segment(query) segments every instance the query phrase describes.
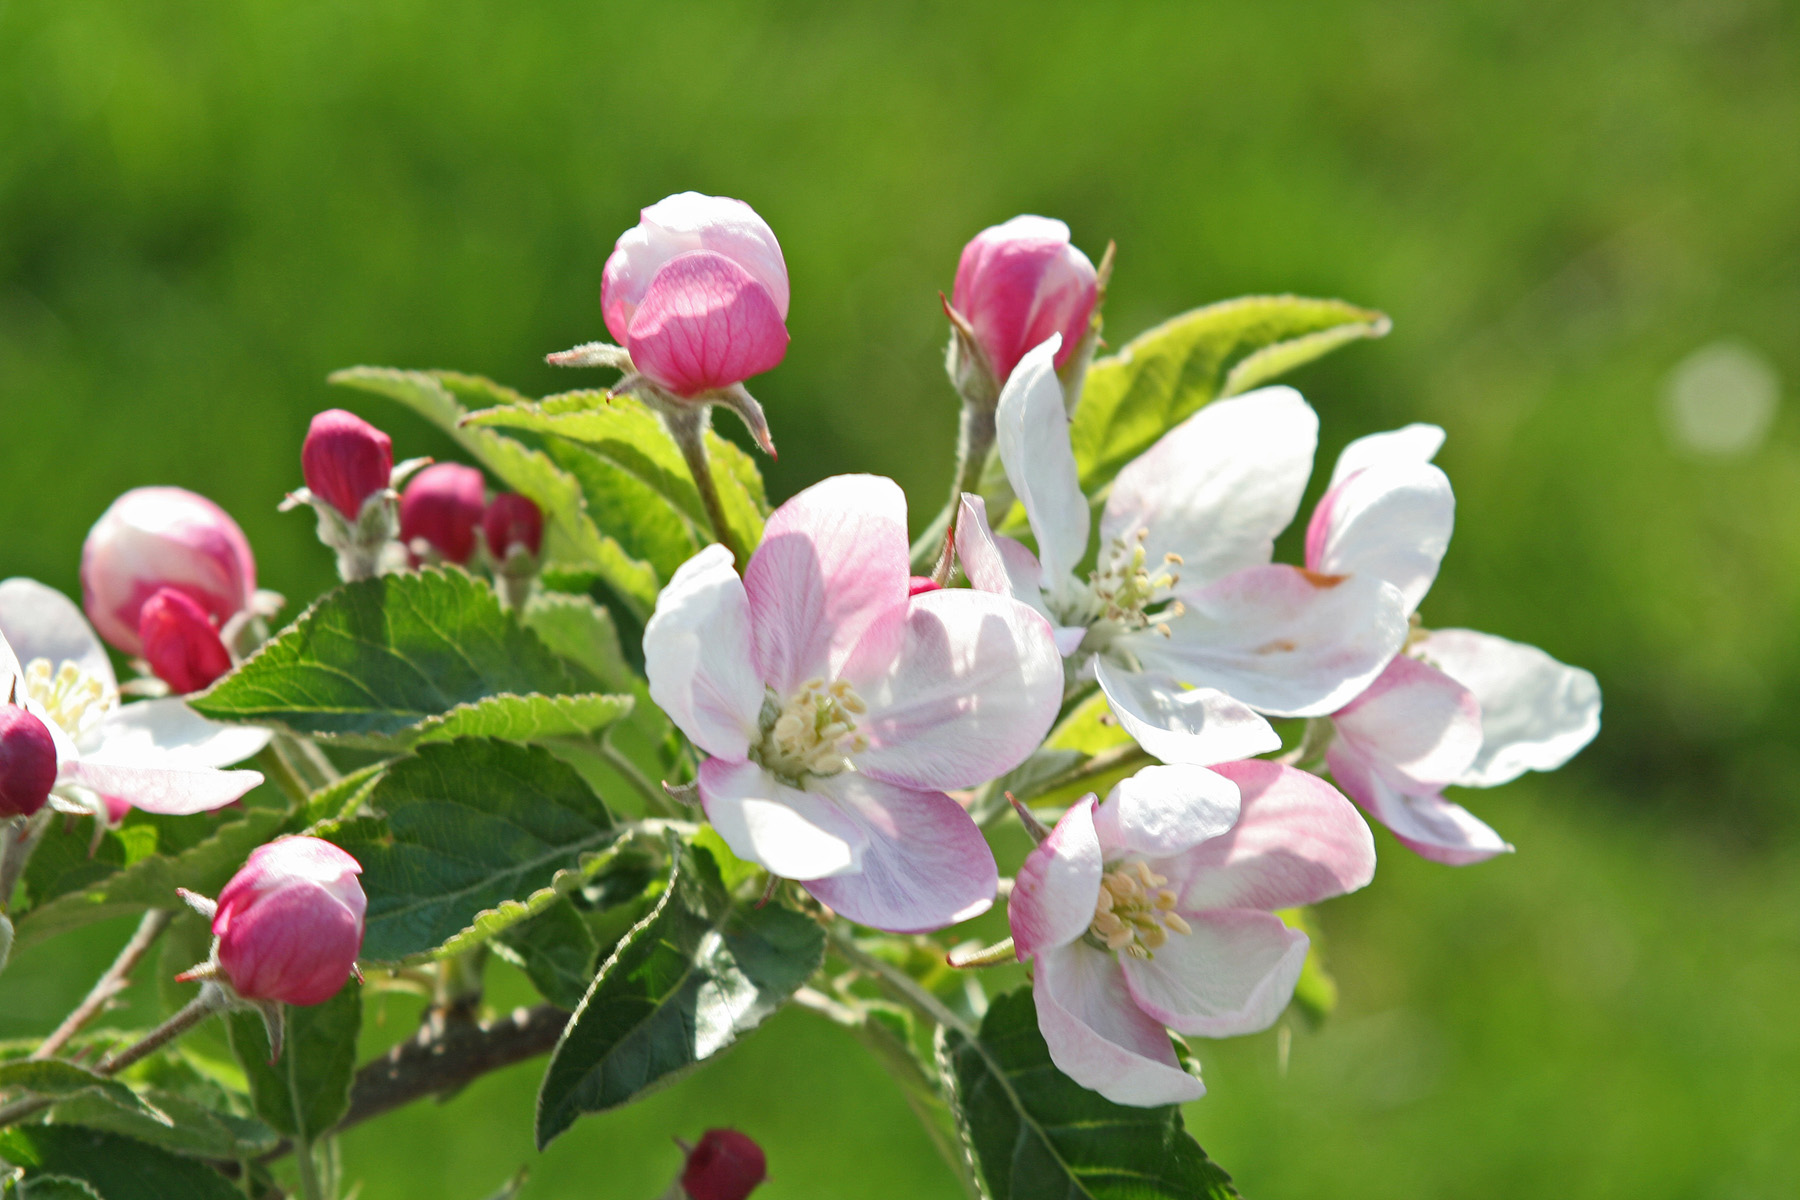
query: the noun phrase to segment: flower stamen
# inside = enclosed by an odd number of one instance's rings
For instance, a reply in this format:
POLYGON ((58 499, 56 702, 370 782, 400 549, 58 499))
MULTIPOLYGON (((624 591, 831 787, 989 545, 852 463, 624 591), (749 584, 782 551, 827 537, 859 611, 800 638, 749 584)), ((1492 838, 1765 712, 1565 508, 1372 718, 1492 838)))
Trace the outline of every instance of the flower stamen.
POLYGON ((102 719, 118 703, 116 690, 72 661, 65 660, 54 668, 48 659, 39 657, 26 664, 24 672, 25 692, 70 739, 78 743, 97 728, 102 719))
POLYGON ((807 777, 832 776, 850 768, 849 756, 867 749, 868 737, 857 732, 857 718, 867 713, 867 705, 843 679, 828 684, 816 677, 803 683, 798 691, 782 704, 771 691, 763 707, 763 738, 752 754, 766 770, 801 787, 807 777))
POLYGON ((1185 935, 1193 932, 1189 923, 1174 910, 1179 898, 1174 890, 1167 887, 1168 878, 1151 870, 1145 862, 1139 861, 1115 866, 1104 873, 1088 935, 1090 942, 1104 949, 1147 960, 1154 957, 1154 951, 1163 946, 1171 933, 1185 935))

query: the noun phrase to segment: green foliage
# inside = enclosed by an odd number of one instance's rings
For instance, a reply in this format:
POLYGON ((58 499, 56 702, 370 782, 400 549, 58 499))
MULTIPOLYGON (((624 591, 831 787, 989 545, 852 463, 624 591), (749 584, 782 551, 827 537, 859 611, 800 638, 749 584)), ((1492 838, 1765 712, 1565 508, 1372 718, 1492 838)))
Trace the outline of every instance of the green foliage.
POLYGON ((12 1061, 0 1066, 0 1089, 18 1089, 44 1097, 68 1097, 92 1090, 103 1094, 114 1104, 140 1113, 145 1111, 145 1105, 127 1085, 68 1062, 55 1060, 43 1061, 12 1061))
POLYGON ((116 1103, 110 1094, 81 1095, 57 1105, 52 1114, 56 1123, 78 1125, 117 1133, 188 1156, 227 1161, 261 1155, 277 1147, 279 1136, 263 1122, 225 1112, 175 1093, 152 1089, 142 1093, 143 1103, 127 1106, 116 1103), (156 1116, 143 1110, 145 1103, 155 1110, 156 1116))
POLYGON ((516 921, 550 906, 558 895, 579 885, 582 864, 616 837, 611 814, 578 773, 544 750, 483 738, 420 745, 416 755, 391 766, 365 797, 378 818, 350 822, 329 835, 364 866, 361 882, 369 900, 362 954, 371 960, 396 961, 435 950, 478 924, 488 911, 515 905, 516 921))
POLYGON ((1211 1161, 1184 1128, 1179 1107, 1141 1108, 1117 1105, 1079 1086, 1055 1068, 1039 1029, 1031 992, 1023 987, 994 999, 973 1041, 952 1030, 944 1031, 944 1057, 963 1134, 991 1200, 1038 1200, 1043 1197, 1091 1198, 1095 1200, 1227 1200, 1238 1195, 1227 1174, 1211 1161))
POLYGON ((546 1001, 571 1010, 578 1006, 593 978, 600 947, 574 903, 562 898, 541 912, 498 935, 495 951, 521 967, 546 1001))
POLYGON ((27 1184, 23 1200, 36 1200, 43 1196, 65 1197, 80 1194, 63 1189, 38 1192, 32 1184, 42 1175, 65 1177, 79 1181, 103 1200, 243 1200, 243 1195, 217 1172, 197 1162, 125 1136, 77 1125, 19 1125, 0 1132, 0 1157, 24 1170, 27 1184))
POLYGON ((280 1056, 272 1060, 266 1028, 259 1013, 236 1011, 227 1016, 231 1046, 246 1077, 255 1111, 272 1129, 297 1140, 314 1141, 341 1120, 348 1108, 362 1008, 362 984, 352 979, 332 998, 320 1004, 308 1006, 282 1005, 283 1041, 280 1056))
POLYGON ((586 738, 631 712, 635 701, 631 695, 586 694, 553 696, 499 694, 466 704, 420 723, 414 730, 414 742, 445 741, 463 737, 488 737, 523 743, 586 738))
POLYGON ((577 664, 599 680, 602 687, 612 692, 626 692, 641 681, 625 658, 615 620, 609 610, 583 595, 545 591, 532 596, 521 616, 522 623, 539 637, 552 652, 577 664))
POLYGON ((672 868, 668 886, 653 912, 624 938, 591 985, 557 1045, 539 1093, 536 1134, 540 1149, 568 1128, 580 1114, 615 1108, 669 1083, 757 1026, 787 999, 823 961, 824 933, 815 921, 777 904, 749 908, 735 903, 723 885, 709 852, 670 838, 672 868))
POLYGON ((6 1200, 104 1200, 96 1191, 80 1180, 65 1176, 49 1175, 39 1175, 16 1183, 9 1180, 0 1194, 6 1200))
POLYGON ((595 682, 582 670, 556 657, 502 608, 490 587, 456 568, 383 576, 346 585, 327 594, 235 671, 190 701, 201 714, 221 720, 250 721, 378 749, 404 747, 447 723, 479 725, 494 716, 464 713, 451 718, 453 710, 502 694, 571 695, 590 692, 595 682))
POLYGON ((1384 336, 1390 326, 1386 315, 1337 301, 1285 296, 1253 296, 1216 303, 1173 318, 1133 339, 1116 355, 1092 363, 1070 429, 1083 490, 1091 496, 1171 428, 1215 397, 1245 391, 1355 339, 1384 336))

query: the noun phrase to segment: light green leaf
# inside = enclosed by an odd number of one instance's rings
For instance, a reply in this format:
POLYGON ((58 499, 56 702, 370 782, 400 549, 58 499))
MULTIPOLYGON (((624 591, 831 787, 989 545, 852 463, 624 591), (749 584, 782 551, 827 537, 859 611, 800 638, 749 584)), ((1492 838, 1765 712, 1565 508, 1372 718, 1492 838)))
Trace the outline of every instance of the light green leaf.
POLYGON ((595 525, 579 482, 542 452, 492 430, 461 424, 469 410, 459 397, 484 401, 498 397, 504 404, 517 403, 516 394, 489 381, 453 373, 409 371, 386 368, 354 367, 332 373, 330 382, 384 395, 403 403, 446 431, 511 489, 532 499, 546 515, 545 556, 550 562, 564 566, 593 568, 641 618, 653 608, 659 583, 650 564, 634 558, 595 525))
POLYGON ((758 908, 735 905, 722 884, 710 854, 671 838, 672 873, 666 890, 652 913, 625 937, 595 979, 558 1043, 539 1093, 536 1135, 540 1149, 569 1127, 580 1114, 615 1108, 670 1082, 756 1027, 792 995, 823 961, 824 932, 815 921, 775 903, 758 908))
POLYGON ((573 1009, 579 1004, 594 976, 599 947, 586 922, 570 901, 563 899, 500 935, 494 950, 525 971, 544 999, 563 1008, 573 1009))
POLYGON ((417 739, 423 725, 460 707, 500 694, 572 694, 593 692, 595 683, 584 671, 558 658, 501 606, 490 587, 456 568, 434 569, 357 581, 329 592, 229 676, 189 701, 197 711, 214 719, 279 725, 291 731, 379 749, 402 747, 417 739))
POLYGON ((358 809, 380 775, 391 764, 391 760, 371 764, 352 772, 316 791, 310 796, 300 816, 301 826, 309 828, 322 822, 335 822, 349 817, 358 809))
POLYGON ((623 652, 616 624, 610 611, 584 595, 545 591, 534 594, 521 615, 521 622, 539 637, 552 652, 581 666, 597 679, 603 689, 612 692, 628 692, 642 681, 629 664, 623 652))
POLYGON ((1038 1200, 1045 1197, 1093 1200, 1234 1200, 1239 1195, 1228 1177, 1186 1132, 1178 1106, 1143 1108, 1117 1105, 1080 1086, 1056 1069, 1040 1032, 1030 989, 1021 988, 993 999, 974 1041, 952 1030, 944 1030, 942 1055, 963 1134, 991 1200, 1038 1200))
POLYGON ((498 910, 491 933, 541 911, 582 882, 581 867, 612 842, 617 832, 605 806, 573 768, 543 750, 490 739, 463 739, 419 746, 417 755, 392 766, 367 796, 367 804, 385 819, 352 823, 330 836, 364 866, 361 882, 368 897, 363 956, 392 962, 464 942, 458 936, 481 925, 488 910, 498 910))
POLYGON ((32 1185, 43 1176, 76 1179, 106 1200, 243 1200, 243 1195, 218 1172, 198 1162, 119 1134, 72 1125, 19 1125, 0 1132, 0 1158, 24 1170, 27 1183, 24 1195, 29 1200, 44 1196, 68 1197, 69 1190, 35 1192, 32 1185))
POLYGON ((524 743, 587 737, 631 712, 635 700, 630 695, 584 694, 551 696, 498 694, 455 708, 440 716, 428 719, 416 727, 414 742, 445 741, 460 737, 489 737, 524 743))
POLYGON ((333 998, 314 1006, 283 1005, 284 1029, 281 1055, 271 1063, 270 1048, 263 1020, 256 1012, 233 1012, 227 1017, 232 1049, 245 1073, 255 1111, 271 1128, 288 1137, 313 1141, 331 1129, 348 1110, 362 1010, 362 987, 352 979, 333 998))
POLYGON ((26 1060, 0 1064, 0 1090, 20 1090, 44 1097, 70 1097, 88 1091, 103 1093, 113 1104, 148 1116, 149 1111, 132 1089, 120 1081, 103 1076, 69 1062, 55 1060, 35 1061, 26 1060))
POLYGON ((276 1148, 280 1137, 261 1121, 225 1113, 172 1093, 150 1089, 143 1098, 168 1120, 161 1121, 138 1108, 125 1108, 100 1095, 83 1095, 57 1105, 52 1115, 57 1122, 105 1130, 135 1138, 183 1154, 219 1161, 258 1156, 276 1148))
POLYGON ((1176 317, 1134 338, 1117 354, 1092 363, 1071 426, 1071 437, 1084 491, 1091 495, 1111 481, 1118 471, 1175 425, 1216 397, 1245 391, 1353 340, 1383 336, 1391 325, 1386 315, 1339 301, 1287 296, 1253 296, 1216 303, 1176 317))

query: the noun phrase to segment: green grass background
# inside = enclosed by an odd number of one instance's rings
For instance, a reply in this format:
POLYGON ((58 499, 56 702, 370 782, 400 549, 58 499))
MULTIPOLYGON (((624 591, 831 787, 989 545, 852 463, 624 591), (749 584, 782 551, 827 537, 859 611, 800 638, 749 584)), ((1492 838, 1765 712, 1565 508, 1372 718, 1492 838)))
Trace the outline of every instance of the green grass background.
MULTIPOLYGON (((767 474, 775 497, 842 470, 892 473, 926 516, 948 481, 953 422, 936 300, 968 235, 1023 210, 1064 217, 1089 253, 1120 244, 1107 330, 1115 344, 1181 308, 1253 290, 1335 295, 1386 309, 1396 330, 1295 376, 1324 419, 1325 459, 1352 436, 1418 419, 1443 424, 1460 528, 1425 618, 1526 639, 1597 672, 1608 698, 1602 737, 1563 773, 1470 798, 1520 853, 1461 871, 1416 861, 1384 835, 1377 881, 1322 915, 1344 1002, 1323 1031, 1296 1030, 1284 1075, 1274 1034, 1197 1046, 1211 1090, 1189 1120, 1253 1199, 1521 1196, 1770 1199, 1800 1193, 1800 738, 1800 429, 1790 403, 1755 454, 1711 461, 1678 453, 1657 418, 1667 372, 1700 345, 1735 338, 1800 381, 1800 15, 1778 0, 1386 0, 1376 3, 475 3, 470 0, 0 0, 0 570, 74 588, 79 538, 113 495, 134 484, 176 483, 207 492, 241 519, 267 583, 303 603, 331 578, 306 516, 276 513, 311 412, 344 403, 383 423, 403 454, 446 452, 445 444, 401 410, 325 387, 326 372, 353 363, 470 369, 540 393, 598 379, 550 371, 541 354, 602 334, 596 294, 604 255, 641 206, 685 187, 749 199, 780 234, 794 283, 789 359, 755 384, 783 453, 767 474)), ((526 1200, 656 1197, 679 1161, 669 1137, 734 1122, 770 1149, 770 1197, 951 1198, 954 1186, 881 1073, 847 1037, 797 1012, 645 1105, 585 1121, 541 1158, 528 1144, 534 1065, 486 1079, 445 1105, 421 1104, 346 1138, 346 1166, 369 1200, 480 1200, 522 1162, 535 1164, 526 1200)), ((0 982, 0 1034, 48 1028, 126 936, 127 922, 25 954, 0 982)), ((395 1000, 370 1040, 398 1037, 413 1019, 395 1000)))

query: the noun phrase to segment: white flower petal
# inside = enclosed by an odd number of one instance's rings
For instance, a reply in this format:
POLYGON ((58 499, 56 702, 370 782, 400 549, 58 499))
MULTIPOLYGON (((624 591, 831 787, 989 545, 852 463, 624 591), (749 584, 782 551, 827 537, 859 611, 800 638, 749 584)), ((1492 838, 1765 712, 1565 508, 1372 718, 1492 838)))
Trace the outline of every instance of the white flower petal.
POLYGON ((1149 753, 1164 762, 1205 766, 1260 754, 1280 748, 1280 737, 1265 719, 1240 702, 1213 688, 1185 689, 1169 674, 1130 671, 1103 657, 1096 658, 1096 678, 1121 726, 1149 753))
POLYGON ((272 732, 266 728, 223 724, 201 717, 179 696, 129 703, 109 712, 100 725, 95 747, 83 756, 85 762, 133 766, 181 768, 221 768, 243 761, 258 753, 271 740, 272 732))
POLYGON ((860 870, 868 839, 862 829, 825 796, 792 788, 753 763, 713 758, 702 764, 699 775, 700 796, 707 816, 734 854, 781 877, 807 880, 860 870))
POLYGON ((104 647, 78 606, 61 593, 37 581, 19 576, 0 582, 0 633, 4 634, 21 663, 46 658, 53 668, 68 660, 110 688, 116 687, 116 678, 104 647))
POLYGON ((262 773, 251 770, 223 770, 97 763, 84 760, 65 767, 58 783, 71 782, 106 797, 155 814, 186 815, 218 809, 232 803, 264 781, 262 773))
POLYGON ((1369 574, 1393 584, 1405 597, 1408 615, 1416 609, 1434 581, 1451 537, 1454 521, 1454 500, 1448 479, 1437 467, 1427 464, 1386 464, 1362 470, 1325 494, 1308 527, 1305 554, 1308 569, 1328 575, 1369 574))
POLYGON ((1394 463, 1429 463, 1445 442, 1445 433, 1439 426, 1421 423, 1415 423, 1396 430, 1366 436, 1352 441, 1338 457, 1327 489, 1336 487, 1358 471, 1379 465, 1394 463))
POLYGON ((1037 542, 1044 589, 1053 594, 1067 587, 1086 550, 1091 521, 1088 502, 1080 487, 1078 471, 1070 443, 1069 424, 1062 389, 1054 368, 1054 358, 1062 343, 1058 334, 1026 353, 1003 388, 996 414, 996 435, 1000 457, 1014 490, 1024 506, 1037 542))
POLYGON ((1398 791, 1434 792, 1458 779, 1467 771, 1483 744, 1481 708, 1472 693, 1447 675, 1419 661, 1402 655, 1395 658, 1369 688, 1332 718, 1339 739, 1364 754, 1398 791))
POLYGON ((1172 933, 1150 960, 1126 956, 1121 961, 1132 997, 1150 1017, 1181 1033, 1217 1037, 1237 1036, 1265 1029, 1278 1018, 1291 997, 1310 944, 1305 934, 1291 928, 1271 913, 1237 909, 1185 914, 1192 933, 1172 933))
POLYGON ((1560 766, 1592 740, 1600 729, 1601 693, 1593 674, 1561 663, 1535 647, 1468 630, 1436 630, 1417 645, 1414 653, 1472 691, 1482 708, 1483 746, 1468 771, 1454 781, 1462 786, 1489 787, 1505 783, 1529 770, 1550 771, 1560 766))
POLYGON ((1117 957, 1078 942, 1042 953, 1035 960, 1034 996, 1041 1029, 1054 1065, 1073 1080, 1118 1104, 1147 1107, 1188 1102, 1205 1094, 1201 1081, 1183 1070, 1164 1028, 1140 1009, 1129 994, 1117 957))
POLYGON ((1409 795, 1396 790, 1375 771, 1369 761, 1351 746, 1335 745, 1326 754, 1332 777, 1370 816, 1387 826, 1404 845, 1430 860, 1454 866, 1479 862, 1514 849, 1495 831, 1464 808, 1435 793, 1409 795))
POLYGON ((1044 841, 1035 847, 1018 870, 1008 905, 1008 918, 1018 957, 1022 960, 1081 938, 1094 918, 1103 872, 1103 856, 1094 821, 1095 799, 1090 794, 1071 806, 1044 841))
POLYGON ((1108 859, 1133 854, 1155 859, 1173 856, 1230 830, 1239 817, 1240 797, 1237 785, 1221 774, 1197 765, 1147 766, 1114 787, 1093 817, 1101 845, 1108 859))
POLYGON ((753 662, 749 603, 745 588, 734 569, 731 551, 715 543, 682 564, 658 598, 656 608, 643 637, 650 697, 695 744, 711 754, 742 760, 757 729, 765 688, 753 662))

